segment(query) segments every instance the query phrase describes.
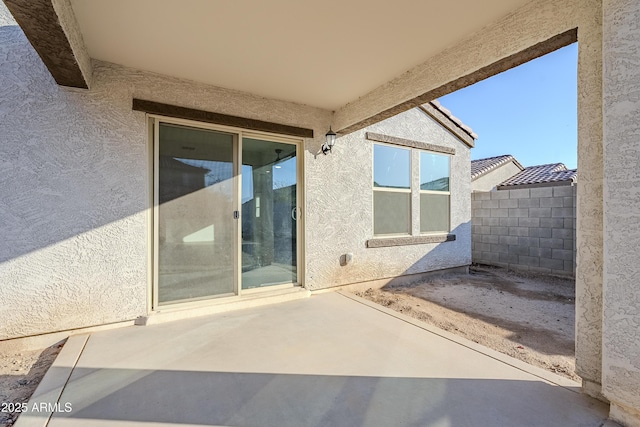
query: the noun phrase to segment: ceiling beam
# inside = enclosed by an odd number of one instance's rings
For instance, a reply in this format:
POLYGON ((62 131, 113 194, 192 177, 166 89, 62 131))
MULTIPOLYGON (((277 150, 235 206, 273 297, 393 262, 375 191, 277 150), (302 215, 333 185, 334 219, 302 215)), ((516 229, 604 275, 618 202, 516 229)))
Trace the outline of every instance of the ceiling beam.
POLYGON ((89 89, 92 72, 91 61, 83 41, 71 4, 69 0, 4 0, 5 4, 55 80, 59 85, 71 87, 89 89))
POLYGON ((553 0, 534 0, 500 20, 486 27, 456 44, 336 111, 333 126, 337 132, 344 134, 352 132, 433 100, 531 60, 577 41, 577 29, 585 0, 568 0, 560 2, 553 0))

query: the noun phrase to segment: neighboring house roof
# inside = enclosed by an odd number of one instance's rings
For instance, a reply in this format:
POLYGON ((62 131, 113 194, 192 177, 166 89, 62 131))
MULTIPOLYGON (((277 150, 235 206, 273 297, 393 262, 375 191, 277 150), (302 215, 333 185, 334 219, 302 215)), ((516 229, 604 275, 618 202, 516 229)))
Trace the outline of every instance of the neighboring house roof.
POLYGON ((549 183, 558 183, 565 182, 571 184, 577 181, 577 169, 570 170, 562 163, 554 163, 543 165, 533 166, 525 168, 524 170, 499 184, 497 189, 505 189, 505 187, 509 187, 525 185, 531 185, 549 183))
POLYGON ((503 155, 499 156, 471 161, 471 180, 473 181, 499 167, 510 162, 512 162, 522 170, 526 169, 511 155, 503 155))

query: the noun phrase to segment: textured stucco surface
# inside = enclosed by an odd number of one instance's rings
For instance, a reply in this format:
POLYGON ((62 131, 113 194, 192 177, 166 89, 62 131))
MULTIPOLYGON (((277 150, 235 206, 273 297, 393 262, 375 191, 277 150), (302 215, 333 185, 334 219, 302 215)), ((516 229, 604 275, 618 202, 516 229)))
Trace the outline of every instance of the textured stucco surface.
POLYGON ((16 21, 6 7, 4 3, 0 1, 0 27, 11 26, 13 26, 17 25, 16 21))
MULTIPOLYGON (((608 0, 603 3, 603 98, 604 115, 603 122, 604 145, 604 265, 603 308, 603 394, 615 404, 635 409, 635 413, 628 413, 617 420, 631 426, 640 426, 640 300, 638 252, 640 245, 640 171, 638 162, 640 158, 640 60, 640 3, 634 0, 608 0)), ((612 411, 612 416, 622 413, 612 411)))
MULTIPOLYGON (((3 89, 0 105, 0 192, 3 202, 0 206, 0 284, 0 339, 128 320, 147 313, 148 271, 148 242, 147 210, 151 184, 148 165, 149 151, 145 114, 131 110, 133 97, 270 121, 312 128, 319 137, 305 142, 308 150, 317 151, 331 119, 331 112, 128 69, 100 62, 93 62, 94 76, 92 90, 86 91, 64 89, 55 83, 18 26, 0 26, 0 85, 3 89)), ((4 6, 0 3, 0 19, 11 25, 4 6)))
POLYGON ((481 191, 483 192, 495 190, 496 186, 502 182, 520 172, 522 172, 520 168, 512 162, 509 162, 479 177, 471 182, 472 191, 481 191))
MULTIPOLYGON (((470 150, 465 144, 419 109, 414 109, 358 131, 338 138, 332 154, 311 159, 307 163, 307 219, 313 221, 307 228, 307 287, 315 289, 452 267, 467 265, 471 263, 470 240, 471 236, 470 217, 470 150), (376 248, 366 248, 366 240, 373 238, 373 142, 365 139, 366 131, 454 148, 456 153, 451 160, 451 233, 456 235, 456 241, 442 243, 376 248), (340 256, 347 253, 353 253, 353 261, 344 266, 340 265, 340 256)), ((413 189, 419 188, 418 168, 413 168, 413 189)), ((419 217, 419 203, 413 203, 413 218, 419 217)), ((412 235, 419 235, 419 224, 413 221, 412 235)), ((415 165, 418 160, 419 152, 413 150, 412 159, 415 165)), ((417 190, 413 195, 413 201, 419 200, 417 190)))
POLYGON ((576 371, 582 378, 595 384, 601 384, 602 355, 601 351, 602 329, 602 283, 603 247, 602 178, 603 174, 602 143, 602 18, 601 1, 597 0, 585 1, 577 16, 580 24, 578 34, 579 43, 578 60, 578 168, 581 174, 577 192, 576 281, 576 371))

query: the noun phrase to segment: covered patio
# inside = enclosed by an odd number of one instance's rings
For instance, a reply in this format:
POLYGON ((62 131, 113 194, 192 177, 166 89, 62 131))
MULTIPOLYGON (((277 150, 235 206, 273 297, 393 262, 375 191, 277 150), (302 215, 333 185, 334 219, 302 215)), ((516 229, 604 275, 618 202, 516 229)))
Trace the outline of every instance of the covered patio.
MULTIPOLYGON (((610 403, 609 418, 626 426, 640 427, 640 300, 637 249, 640 245, 640 121, 640 3, 633 0, 458 0, 452 5, 441 2, 288 1, 255 2, 249 11, 243 2, 175 1, 3 0, 0 16, 0 74, 5 92, 0 107, 4 189, 0 231, 6 243, 0 247, 0 298, 0 339, 37 336, 110 324, 128 324, 157 311, 153 235, 154 152, 149 119, 156 116, 301 138, 300 155, 305 184, 297 285, 309 291, 460 265, 436 265, 442 257, 434 249, 432 262, 423 255, 399 256, 378 272, 390 252, 410 251, 410 245, 375 252, 361 243, 370 238, 357 214, 370 214, 373 204, 352 188, 355 177, 367 182, 369 169, 355 165, 364 144, 350 143, 352 136, 441 96, 578 41, 578 169, 576 248, 576 363, 583 393, 610 403), (339 134, 331 157, 320 154, 327 130, 339 134), (354 251, 354 263, 344 267, 338 260, 354 251)), ((484 425, 513 425, 513 417, 586 416, 585 398, 458 344, 428 345, 428 332, 386 316, 364 328, 356 313, 365 309, 356 303, 344 322, 323 316, 321 305, 344 297, 329 295, 267 309, 216 317, 206 339, 187 339, 207 326, 207 319, 145 329, 130 328, 90 336, 62 398, 79 399, 71 417, 55 414, 50 425, 125 417, 123 422, 162 422, 188 414, 189 394, 175 392, 177 387, 144 402, 157 410, 121 398, 126 391, 136 395, 178 372, 191 371, 198 381, 231 381, 246 398, 242 384, 270 383, 278 390, 298 389, 287 397, 301 404, 286 405, 290 420, 380 420, 395 413, 417 422, 462 424, 481 414, 484 425), (386 387, 399 390, 396 404, 372 405, 386 387), (211 355, 216 364, 199 367, 196 358, 211 355), (267 314, 275 320, 264 336, 250 332, 270 325, 267 314), (102 381, 88 381, 106 370, 111 374, 102 381), (416 404, 408 395, 429 396, 416 404), (296 318, 296 307, 310 310, 296 318), (231 337, 215 341, 227 329, 231 337), (368 333, 377 339, 364 346, 368 333), (324 383, 327 391, 314 392, 324 383)), ((229 414, 228 422, 254 423, 256 414, 280 414, 277 401, 259 393, 248 399, 204 398, 212 414, 229 414)), ((563 419, 558 425, 590 425, 587 421, 563 419)), ((72 338, 64 353, 71 352, 78 338, 72 338)))
POLYGON ((400 425, 431 426, 600 426, 608 416, 608 405, 580 393, 580 385, 344 292, 318 293, 307 299, 151 326, 122 328, 71 337, 31 400, 29 408, 46 402, 58 412, 31 412, 22 414, 15 426, 157 426, 180 425, 200 426, 221 425, 263 426, 377 426, 400 425))

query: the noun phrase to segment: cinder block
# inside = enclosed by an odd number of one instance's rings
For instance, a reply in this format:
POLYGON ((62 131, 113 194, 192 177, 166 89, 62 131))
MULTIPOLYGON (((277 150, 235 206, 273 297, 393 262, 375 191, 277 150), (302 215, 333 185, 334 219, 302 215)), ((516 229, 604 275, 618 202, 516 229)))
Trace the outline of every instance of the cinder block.
POLYGON ((540 223, 540 219, 538 218, 528 218, 520 217, 522 218, 518 218, 518 225, 524 227, 539 227, 540 223))
POLYGON ((551 273, 551 269, 547 268, 539 267, 531 267, 530 266, 529 271, 538 273, 549 274, 551 273))
POLYGON ((556 198, 552 197, 550 198, 541 198, 540 201, 540 207, 563 207, 564 203, 563 198, 560 197, 556 198))
MULTIPOLYGON (((552 252, 552 258, 565 261, 563 260, 573 260, 573 251, 571 250, 559 249, 553 249, 552 252)), ((565 267, 562 267, 558 269, 562 269, 565 267)))
POLYGON ((552 270, 551 274, 555 275, 569 277, 573 275, 568 272, 563 270, 552 270))
POLYGON ((472 261, 475 262, 483 262, 487 260, 484 255, 486 253, 483 253, 479 251, 472 251, 472 261))
POLYGON ((491 211, 490 209, 486 209, 482 208, 480 209, 473 209, 472 211, 472 215, 476 217, 491 217, 491 211))
POLYGON ((497 200, 495 201, 499 202, 499 207, 502 208, 517 208, 518 206, 518 200, 516 199, 505 199, 501 200, 497 200))
POLYGON ((487 226, 480 226, 479 229, 479 233, 482 234, 490 234, 491 232, 491 227, 487 226))
POLYGON ((498 262, 493 262, 492 265, 503 268, 507 269, 509 268, 509 264, 508 263, 498 262))
POLYGON ((499 240, 499 236, 495 235, 483 235, 480 237, 482 237, 481 241, 484 243, 496 244, 500 243, 499 240))
POLYGON ((485 252, 489 252, 491 251, 491 247, 489 243, 480 243, 476 242, 478 243, 474 243, 474 249, 478 251, 485 252))
POLYGON ((499 218, 499 225, 502 226, 509 226, 507 227, 514 226, 518 226, 518 218, 515 218, 510 217, 506 218, 499 218))
POLYGON ((573 208, 558 208, 554 207, 553 209, 552 207, 552 214, 551 216, 555 218, 565 218, 570 217, 571 219, 574 215, 573 210, 573 208))
POLYGON ((520 255, 519 258, 519 264, 525 265, 531 267, 539 267, 540 263, 540 258, 537 257, 533 257, 525 255, 520 255))
POLYGON ((520 255, 524 255, 528 256, 529 254, 529 248, 525 246, 515 245, 511 245, 513 246, 509 246, 509 252, 510 254, 514 254, 520 256, 520 255))
POLYGON ((575 265, 573 261, 574 260, 565 260, 564 263, 564 270, 567 271, 574 272, 575 270, 575 265))
POLYGON ((563 223, 563 228, 570 229, 575 229, 575 219, 573 218, 565 218, 563 219, 564 225, 563 223))
POLYGON ((490 216, 493 217, 508 217, 508 209, 504 208, 500 208, 496 209, 492 209, 490 212, 490 216))
POLYGON ((529 189, 512 189, 514 190, 509 190, 509 197, 512 199, 516 199, 529 198, 530 194, 529 189))
MULTIPOLYGON (((529 209, 525 208, 512 208, 514 209, 509 209, 509 217, 513 217, 517 218, 524 217, 529 217, 529 209)), ((514 201, 516 200, 511 200, 514 201)))
POLYGON ((518 245, 518 237, 516 236, 500 235, 499 238, 499 243, 502 245, 518 245))
POLYGON ((573 239, 565 239, 563 249, 570 250, 574 250, 575 246, 574 241, 573 239))
POLYGON ((480 226, 483 224, 483 220, 482 218, 472 217, 471 222, 472 226, 480 226))
POLYGON ((510 253, 500 253, 500 262, 509 263, 518 263, 518 255, 510 253))
POLYGON ((486 200, 490 200, 490 192, 473 192, 472 194, 474 198, 474 200, 480 200, 478 201, 486 200))
POLYGON ((540 247, 547 248, 558 249, 562 249, 564 246, 564 240, 562 239, 546 238, 540 238, 540 247))
POLYGON ((496 218, 487 217, 483 218, 482 219, 482 225, 489 226, 499 226, 500 224, 500 218, 496 218))
POLYGON ((483 200, 485 201, 481 201, 482 206, 480 206, 484 209, 490 209, 499 208, 500 206, 500 200, 483 200))
POLYGON ((564 264, 563 260, 557 259, 540 258, 540 267, 549 269, 562 270, 563 270, 564 266, 564 264))
POLYGON ((512 236, 529 236, 529 228, 525 227, 509 227, 509 232, 508 234, 512 236))
POLYGON ((529 248, 533 247, 535 248, 539 247, 539 238, 535 237, 518 237, 518 244, 519 246, 523 246, 529 248))
POLYGON ((555 228, 564 228, 564 219, 562 218, 541 218, 540 221, 540 227, 555 228))
POLYGON ((496 235, 500 236, 504 235, 508 235, 508 227, 490 227, 491 233, 492 235, 496 235))
POLYGON ((508 253, 509 250, 509 246, 504 244, 491 244, 491 252, 496 253, 508 253))
POLYGON ((532 237, 551 238, 552 236, 552 230, 553 229, 549 228, 539 227, 541 228, 530 228, 529 232, 529 236, 532 237))
POLYGON ((576 199, 572 196, 568 197, 563 197, 563 203, 564 207, 573 207, 576 205, 575 200, 576 199))
POLYGON ((573 187, 571 186, 556 186, 554 187, 553 188, 553 196, 556 197, 565 197, 572 196, 573 194, 573 187))
POLYGON ((540 207, 540 199, 538 198, 521 198, 523 199, 518 199, 518 207, 521 208, 540 207))
POLYGON ((478 225, 474 225, 472 222, 472 234, 476 235, 477 233, 479 236, 480 232, 480 226, 478 225))
POLYGON ((529 255, 541 258, 549 258, 549 260, 552 256, 552 249, 550 248, 544 248, 530 247, 529 250, 529 255))
POLYGON ((529 211, 529 217, 542 218, 551 217, 552 215, 552 208, 530 208, 529 211))
POLYGON ((532 188, 530 193, 532 198, 533 197, 537 197, 541 198, 548 197, 552 197, 553 195, 553 188, 549 187, 540 187, 538 188, 532 188))
POLYGON ((564 228, 557 228, 552 230, 552 237, 554 238, 567 239, 573 239, 573 229, 569 228, 570 229, 564 228))
POLYGON ((507 191, 502 190, 498 190, 490 193, 491 195, 491 199, 493 200, 497 200, 508 199, 509 197, 509 192, 507 191))
POLYGON ((472 198, 471 205, 472 210, 482 208, 482 201, 478 200, 473 200, 472 198))

